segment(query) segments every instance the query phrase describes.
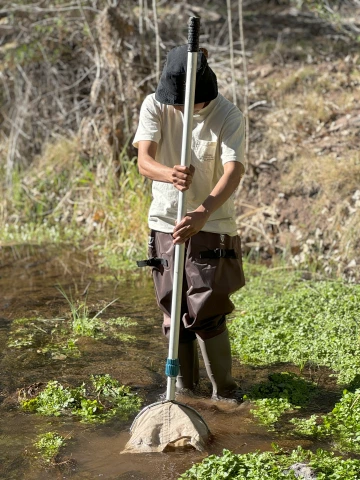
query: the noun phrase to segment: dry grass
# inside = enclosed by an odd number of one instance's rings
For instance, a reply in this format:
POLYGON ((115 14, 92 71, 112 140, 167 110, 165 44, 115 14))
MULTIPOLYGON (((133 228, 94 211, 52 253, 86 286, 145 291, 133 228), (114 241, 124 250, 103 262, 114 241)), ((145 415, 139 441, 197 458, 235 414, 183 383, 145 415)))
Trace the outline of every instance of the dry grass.
POLYGON ((347 221, 343 228, 343 233, 340 240, 339 245, 339 250, 344 253, 344 257, 347 259, 354 259, 357 263, 357 268, 359 268, 358 262, 360 247, 359 227, 360 225, 360 204, 354 213, 353 211, 351 215, 347 221))
MULTIPOLYGON (((287 15, 287 7, 271 5, 271 17, 268 3, 261 5, 256 1, 255 10, 247 4, 245 31, 249 81, 249 105, 257 104, 250 112, 250 171, 242 184, 238 205, 239 226, 244 242, 265 253, 267 258, 277 252, 292 249, 316 260, 323 256, 336 263, 339 256, 345 266, 347 259, 355 259, 359 213, 352 196, 359 187, 358 121, 355 116, 360 113, 359 63, 358 50, 321 21, 317 26, 308 17, 287 15), (323 237, 315 238, 316 230, 323 231, 323 237)), ((6 223, 15 226, 25 222, 30 232, 30 226, 42 226, 46 237, 48 227, 59 229, 66 225, 81 236, 95 246, 113 252, 113 258, 130 258, 146 243, 147 225, 146 216, 150 199, 148 185, 139 177, 131 160, 124 157, 120 160, 126 167, 120 180, 115 176, 113 162, 107 158, 98 137, 89 129, 90 149, 83 148, 90 157, 82 157, 76 139, 51 145, 29 170, 20 175, 14 171, 12 192, 0 191, 0 228, 6 223)), ((229 63, 229 39, 225 30, 217 27, 225 20, 226 10, 220 3, 215 9, 191 6, 204 20, 203 44, 210 52, 209 62, 217 74, 221 93, 231 99, 231 71, 229 63)), ((184 31, 179 28, 172 29, 173 18, 184 19, 191 12, 185 4, 171 3, 159 7, 158 13, 162 26, 163 53, 176 42, 184 41, 184 31), (171 38, 167 38, 165 31, 172 32, 171 38)), ((134 51, 150 39, 140 59, 144 68, 137 71, 125 67, 124 84, 131 86, 132 93, 137 80, 153 72, 151 58, 146 56, 153 41, 153 32, 148 27, 144 38, 134 37, 134 51)), ((148 82, 127 99, 135 122, 140 99, 156 86, 151 75, 148 82)), ((235 37, 235 63, 238 106, 242 105, 243 83, 241 59, 235 37)), ((0 138, 0 169, 4 167, 6 159, 5 138, 0 138)), ((108 86, 110 90, 117 85, 110 74, 108 86)), ((124 125, 120 122, 118 129, 122 135, 124 125)), ((29 237, 36 239, 36 227, 29 237)), ((127 67, 133 56, 125 58, 127 67)), ((124 140, 121 136, 117 137, 121 146, 124 140)), ((0 239, 4 243, 4 232, 0 239)))
POLYGON ((333 201, 339 201, 348 195, 355 192, 360 186, 360 156, 359 152, 349 152, 346 156, 339 158, 334 154, 320 156, 309 153, 302 156, 297 157, 293 164, 290 172, 282 177, 281 183, 285 191, 288 190, 308 190, 315 185, 319 188, 319 195, 333 201))
POLYGON ((279 95, 284 95, 295 91, 299 92, 300 91, 306 92, 317 76, 316 71, 313 67, 310 66, 306 67, 302 67, 294 72, 291 73, 284 78, 278 83, 277 87, 279 95))
POLYGON ((247 249, 254 250, 267 259, 275 252, 282 252, 282 256, 295 265, 310 266, 321 269, 327 273, 343 275, 352 280, 360 277, 358 262, 360 245, 358 232, 360 223, 360 191, 359 116, 360 112, 359 65, 359 56, 354 53, 327 61, 317 58, 315 64, 306 65, 306 62, 292 62, 284 68, 277 66, 273 52, 263 59, 262 67, 254 66, 250 70, 252 102, 266 99, 267 108, 250 110, 253 140, 250 155, 256 178, 249 178, 247 189, 240 194, 245 195, 247 206, 239 198, 238 207, 240 222, 239 229, 247 249))
POLYGON ((64 139, 55 144, 48 145, 43 155, 35 160, 27 171, 21 176, 14 176, 12 189, 3 192, 0 205, 1 213, 1 226, 0 244, 15 243, 39 243, 65 240, 96 249, 112 257, 111 264, 128 262, 136 259, 137 255, 143 255, 146 247, 147 229, 147 215, 150 199, 149 184, 138 174, 136 164, 124 154, 121 160, 123 170, 119 179, 115 174, 112 161, 101 158, 89 160, 80 155, 77 139, 68 140, 64 139))

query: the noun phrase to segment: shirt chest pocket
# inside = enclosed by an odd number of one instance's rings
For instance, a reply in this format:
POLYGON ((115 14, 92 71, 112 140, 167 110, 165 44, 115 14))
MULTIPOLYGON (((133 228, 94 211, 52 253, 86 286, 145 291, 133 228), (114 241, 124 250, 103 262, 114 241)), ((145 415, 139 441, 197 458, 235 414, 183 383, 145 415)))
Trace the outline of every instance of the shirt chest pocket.
POLYGON ((215 157, 217 142, 198 140, 195 143, 193 152, 197 160, 201 162, 213 162, 215 159, 215 157))

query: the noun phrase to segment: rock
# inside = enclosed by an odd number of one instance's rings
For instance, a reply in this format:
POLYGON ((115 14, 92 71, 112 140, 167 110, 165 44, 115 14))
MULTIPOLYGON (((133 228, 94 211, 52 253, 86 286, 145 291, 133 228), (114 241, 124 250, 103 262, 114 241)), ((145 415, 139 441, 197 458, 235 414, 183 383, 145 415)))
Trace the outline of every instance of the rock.
POLYGON ((356 201, 360 200, 360 190, 356 190, 354 194, 353 193, 352 198, 355 202, 356 201))
POLYGON ((315 237, 318 238, 323 236, 323 233, 321 229, 320 228, 316 228, 315 233, 315 237))
POLYGON ((290 470, 293 470, 297 478, 305 480, 316 480, 316 475, 313 469, 311 468, 306 464, 300 463, 296 463, 291 466, 285 473, 289 473, 290 470))
POLYGON ((357 263, 355 259, 352 259, 347 266, 347 268, 351 268, 356 267, 357 263))
POLYGON ((56 353, 52 355, 52 359, 55 360, 59 360, 63 361, 67 359, 67 356, 63 354, 60 354, 56 353))

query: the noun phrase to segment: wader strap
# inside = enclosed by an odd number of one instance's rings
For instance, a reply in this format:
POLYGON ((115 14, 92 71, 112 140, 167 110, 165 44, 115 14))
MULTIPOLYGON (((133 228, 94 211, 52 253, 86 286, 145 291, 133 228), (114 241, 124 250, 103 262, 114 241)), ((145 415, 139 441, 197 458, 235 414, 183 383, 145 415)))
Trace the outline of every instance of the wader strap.
POLYGON ((216 248, 218 249, 200 252, 200 258, 203 259, 226 258, 230 258, 237 259, 238 257, 234 249, 224 249, 216 248))
POLYGON ((154 257, 149 259, 136 262, 138 267, 147 267, 145 266, 155 267, 161 265, 168 266, 168 263, 166 259, 154 257))

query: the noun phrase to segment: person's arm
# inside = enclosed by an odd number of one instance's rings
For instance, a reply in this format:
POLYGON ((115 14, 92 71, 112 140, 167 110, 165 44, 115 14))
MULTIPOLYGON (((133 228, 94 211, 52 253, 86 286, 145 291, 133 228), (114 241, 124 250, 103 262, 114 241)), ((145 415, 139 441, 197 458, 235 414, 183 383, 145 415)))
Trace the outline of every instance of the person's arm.
POLYGON ((224 173, 210 194, 206 199, 196 210, 187 213, 185 217, 176 225, 173 232, 174 244, 181 244, 200 231, 204 226, 212 213, 224 204, 234 192, 238 186, 241 179, 245 172, 243 164, 235 161, 230 161, 224 164, 224 173))
POLYGON ((180 165, 176 165, 172 168, 161 164, 156 160, 157 143, 149 140, 142 140, 138 142, 138 169, 140 174, 152 180, 155 180, 160 182, 171 183, 180 191, 185 191, 190 187, 195 169, 191 164, 189 168, 180 165))

